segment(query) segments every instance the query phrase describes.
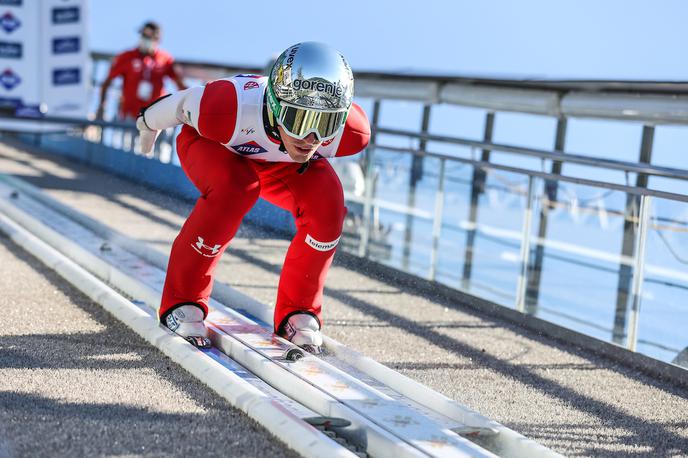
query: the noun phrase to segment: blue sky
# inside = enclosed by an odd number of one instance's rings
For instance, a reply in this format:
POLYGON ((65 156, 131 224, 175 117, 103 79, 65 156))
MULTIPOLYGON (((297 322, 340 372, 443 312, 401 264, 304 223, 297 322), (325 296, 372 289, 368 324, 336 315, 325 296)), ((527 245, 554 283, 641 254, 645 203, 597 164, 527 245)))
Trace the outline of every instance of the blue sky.
POLYGON ((164 27, 163 46, 179 58, 262 65, 270 55, 298 41, 313 40, 324 41, 340 49, 358 70, 434 71, 443 73, 562 78, 593 78, 686 80, 688 76, 686 58, 688 2, 675 0, 644 1, 632 0, 586 0, 566 1, 550 0, 396 1, 352 0, 336 3, 307 0, 285 3, 273 1, 236 1, 122 0, 113 2, 91 1, 91 40, 93 49, 115 51, 135 44, 137 27, 148 18, 158 20, 164 27))

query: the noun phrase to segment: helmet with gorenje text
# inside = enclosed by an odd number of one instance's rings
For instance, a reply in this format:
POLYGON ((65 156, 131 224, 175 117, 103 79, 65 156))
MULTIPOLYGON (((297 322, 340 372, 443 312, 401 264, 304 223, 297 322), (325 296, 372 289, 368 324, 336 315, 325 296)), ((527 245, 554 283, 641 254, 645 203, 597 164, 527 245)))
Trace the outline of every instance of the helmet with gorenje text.
POLYGON ((292 137, 301 139, 313 133, 322 141, 328 140, 336 136, 344 124, 353 99, 353 75, 349 64, 341 53, 325 44, 314 42, 302 42, 294 45, 285 50, 277 59, 272 67, 268 80, 267 97, 269 109, 279 125, 292 137))

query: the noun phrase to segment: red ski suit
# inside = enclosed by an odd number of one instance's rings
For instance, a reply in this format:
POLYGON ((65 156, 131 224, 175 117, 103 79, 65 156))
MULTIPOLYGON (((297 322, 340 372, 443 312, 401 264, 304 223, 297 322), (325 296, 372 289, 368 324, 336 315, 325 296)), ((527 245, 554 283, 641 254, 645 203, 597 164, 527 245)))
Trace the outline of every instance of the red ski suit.
MULTIPOLYGON (((279 142, 266 135, 257 138, 269 138, 272 144, 266 145, 263 140, 241 143, 253 130, 242 125, 264 130, 263 124, 240 118, 256 114, 245 101, 243 91, 265 91, 265 78, 243 76, 211 82, 199 93, 196 87, 197 93, 188 95, 185 102, 160 100, 161 107, 166 103, 177 107, 176 118, 186 123, 177 139, 177 149, 182 168, 201 194, 172 246, 160 311, 161 317, 177 305, 187 303, 199 304, 206 312, 216 267, 222 254, 235 234, 244 216, 260 197, 293 214, 297 230, 287 252, 279 283, 274 318, 275 330, 293 313, 303 311, 313 314, 320 322, 324 282, 340 236, 346 211, 340 180, 327 160, 323 158, 312 160, 304 173, 297 173, 302 164, 293 162, 279 147, 279 142)), ((356 154, 366 147, 370 136, 370 128, 366 115, 358 105, 352 104, 345 126, 335 139, 322 145, 316 153, 326 157, 356 154)), ((156 103, 146 111, 145 120, 155 128, 164 127, 149 110, 158 110, 157 118, 162 119, 170 115, 170 107, 163 114, 156 103)), ((255 99, 264 95, 251 95, 255 99)))

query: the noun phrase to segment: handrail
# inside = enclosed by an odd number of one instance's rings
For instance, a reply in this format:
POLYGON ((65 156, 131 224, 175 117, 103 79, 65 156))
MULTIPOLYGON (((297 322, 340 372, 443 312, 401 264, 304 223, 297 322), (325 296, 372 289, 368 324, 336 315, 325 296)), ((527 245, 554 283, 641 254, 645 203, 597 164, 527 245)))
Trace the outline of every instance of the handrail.
MULTIPOLYGON (((376 128, 377 133, 399 135, 432 141, 460 144, 477 148, 485 148, 544 158, 557 161, 574 163, 658 176, 688 180, 688 171, 605 159, 599 159, 521 147, 429 134, 421 134, 398 129, 376 128)), ((409 153, 415 156, 447 160, 472 165, 481 169, 491 169, 561 181, 621 191, 636 195, 647 195, 684 202, 688 202, 688 195, 685 195, 635 186, 617 184, 603 181, 574 177, 499 164, 454 156, 448 154, 410 148, 376 144, 375 148, 404 153, 409 153)), ((74 124, 79 126, 92 125, 106 128, 135 129, 134 123, 93 120, 57 116, 27 117, 16 117, 0 111, 0 118, 9 118, 20 121, 36 121, 46 123, 74 124)), ((3 127, 4 131, 11 130, 3 127)))
POLYGON ((405 130, 377 127, 376 133, 404 136, 422 140, 449 143, 473 147, 477 149, 485 149, 512 153, 540 158, 565 163, 572 163, 589 166, 656 176, 675 179, 688 180, 688 170, 624 161, 566 153, 526 147, 521 147, 469 139, 416 132, 405 130))
POLYGON ((413 154, 415 156, 426 157, 463 163, 485 170, 493 169, 551 180, 569 182, 583 185, 616 190, 639 196, 651 196, 684 202, 688 202, 688 195, 686 195, 646 188, 612 183, 589 179, 568 176, 503 165, 489 162, 458 157, 446 154, 419 150, 406 147, 396 147, 377 144, 375 148, 396 152, 413 154))
MULTIPOLYGON (((512 78, 500 78, 480 76, 463 76, 443 74, 412 74, 402 70, 393 72, 371 71, 355 71, 356 78, 375 80, 392 80, 415 82, 457 83, 506 88, 548 90, 563 93, 575 91, 616 93, 623 92, 632 92, 638 94, 688 94, 688 82, 679 81, 603 80, 568 79, 512 78)), ((245 73, 263 72, 263 67, 226 63, 211 62, 188 59, 178 59, 174 61, 183 67, 199 67, 213 70, 228 71, 237 71, 245 73)), ((90 56, 95 60, 108 60, 114 57, 115 53, 100 51, 93 51, 90 56)))
MULTIPOLYGON (((550 80, 524 79, 507 79, 445 75, 425 75, 363 71, 356 71, 356 96, 377 99, 396 99, 417 101, 425 104, 444 103, 482 108, 491 111, 506 111, 536 114, 555 117, 585 117, 640 121, 650 123, 688 124, 688 83, 680 82, 638 81, 550 80)), ((185 76, 205 80, 227 76, 236 73, 263 73, 263 69, 252 66, 212 63, 178 59, 177 63, 184 69, 185 76)), ((111 53, 93 52, 93 60, 105 60, 113 57, 111 53)))
MULTIPOLYGON (((49 115, 31 116, 19 116, 0 110, 0 118, 9 119, 16 121, 27 122, 53 123, 58 124, 67 124, 79 126, 86 126, 90 125, 107 128, 113 128, 129 130, 136 130, 135 122, 117 121, 108 121, 91 119, 60 116, 49 115)), ((6 131, 9 129, 3 127, 2 130, 6 131)))
MULTIPOLYGON (((379 134, 398 135, 422 140, 448 143, 472 147, 478 149, 487 149, 540 158, 565 163, 571 163, 595 167, 649 175, 673 179, 688 180, 688 170, 617 160, 592 157, 533 148, 513 146, 504 144, 432 134, 419 133, 405 130, 378 127, 374 130, 379 134)), ((9 118, 24 121, 35 121, 47 123, 55 123, 79 125, 93 125, 101 127, 128 129, 135 129, 135 125, 130 122, 108 121, 47 115, 39 117, 19 117, 0 111, 0 118, 9 118)), ((561 175, 555 175, 551 179, 558 179, 561 175)), ((454 158, 452 155, 446 158, 454 158)))

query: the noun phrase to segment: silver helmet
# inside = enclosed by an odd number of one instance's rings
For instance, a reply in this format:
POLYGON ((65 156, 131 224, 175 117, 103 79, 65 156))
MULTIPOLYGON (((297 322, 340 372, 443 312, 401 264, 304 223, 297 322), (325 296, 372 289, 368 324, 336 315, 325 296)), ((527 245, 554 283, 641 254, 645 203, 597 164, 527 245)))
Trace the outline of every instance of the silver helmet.
POLYGON ((350 66, 342 54, 326 45, 315 42, 303 42, 290 47, 279 56, 272 67, 269 77, 267 92, 268 104, 271 112, 288 134, 297 138, 302 138, 314 132, 322 141, 334 137, 343 126, 353 98, 353 76, 350 66))

